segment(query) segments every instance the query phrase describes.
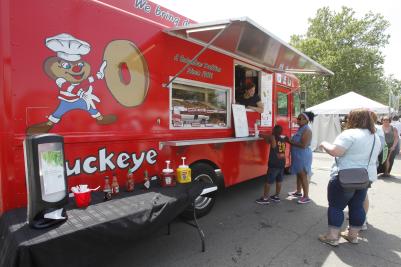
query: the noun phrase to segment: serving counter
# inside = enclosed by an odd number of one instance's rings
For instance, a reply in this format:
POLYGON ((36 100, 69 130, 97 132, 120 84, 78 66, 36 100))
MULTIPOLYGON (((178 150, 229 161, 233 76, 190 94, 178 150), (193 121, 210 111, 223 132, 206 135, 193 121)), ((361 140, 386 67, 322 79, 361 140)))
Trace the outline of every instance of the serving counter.
POLYGON ((260 137, 251 136, 247 137, 239 137, 217 138, 201 139, 185 140, 177 140, 160 142, 159 145, 159 149, 161 149, 166 146, 180 147, 192 145, 216 144, 220 144, 238 142, 247 142, 263 140, 264 139, 260 137))

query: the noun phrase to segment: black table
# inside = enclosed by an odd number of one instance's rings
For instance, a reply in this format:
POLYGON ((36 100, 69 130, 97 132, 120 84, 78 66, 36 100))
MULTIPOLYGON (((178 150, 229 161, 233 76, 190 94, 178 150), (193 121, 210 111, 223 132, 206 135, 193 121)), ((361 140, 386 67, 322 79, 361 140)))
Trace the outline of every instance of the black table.
MULTIPOLYGON (((42 267, 49 266, 102 266, 102 259, 112 254, 113 249, 123 249, 139 238, 153 232, 160 227, 168 224, 194 202, 195 198, 199 196, 207 185, 203 183, 193 183, 183 185, 179 183, 176 187, 164 188, 157 187, 150 190, 136 190, 130 193, 122 192, 111 200, 104 202, 102 192, 93 192, 91 205, 84 209, 76 209, 72 199, 67 207, 68 220, 62 224, 47 229, 39 230, 30 228, 26 222, 26 208, 17 209, 4 213, 0 219, 0 266, 38 266, 42 267)), ((195 220, 195 226, 197 227, 202 240, 202 249, 204 250, 203 233, 195 220)))

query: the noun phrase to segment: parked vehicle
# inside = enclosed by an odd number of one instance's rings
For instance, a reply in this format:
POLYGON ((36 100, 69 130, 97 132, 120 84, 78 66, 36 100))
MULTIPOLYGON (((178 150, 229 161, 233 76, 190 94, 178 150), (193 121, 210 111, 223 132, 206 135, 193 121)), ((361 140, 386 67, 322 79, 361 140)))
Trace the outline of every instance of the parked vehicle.
MULTIPOLYGON (((124 185, 128 169, 132 170, 135 183, 141 183, 146 170, 150 176, 161 175, 165 160, 170 160, 172 168, 177 168, 183 155, 192 169, 193 180, 204 180, 222 187, 227 187, 265 174, 269 150, 263 139, 256 137, 236 138, 232 116, 232 105, 246 82, 253 81, 265 107, 264 113, 246 111, 250 132, 254 133, 255 123, 261 132, 270 132, 275 123, 282 125, 287 136, 294 130, 295 117, 299 111, 299 80, 291 73, 313 73, 330 74, 331 72, 246 18, 199 24, 181 15, 146 0, 103 0, 97 1, 59 0, 55 2, 39 1, 3 0, 0 5, 2 11, 0 52, 2 61, 0 66, 1 132, 0 169, 0 214, 8 210, 26 206, 27 201, 22 141, 28 134, 55 133, 64 136, 68 187, 85 182, 91 188, 104 184, 104 177, 116 173, 120 186, 124 185)), ((214 202, 214 197, 197 199, 196 208, 199 216, 209 212, 214 202)))

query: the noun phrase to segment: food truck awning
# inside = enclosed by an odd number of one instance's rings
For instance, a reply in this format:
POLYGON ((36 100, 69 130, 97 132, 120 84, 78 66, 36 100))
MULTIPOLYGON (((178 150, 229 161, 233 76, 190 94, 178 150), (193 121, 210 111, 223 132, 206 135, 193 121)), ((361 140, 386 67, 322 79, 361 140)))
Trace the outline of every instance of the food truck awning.
MULTIPOLYGON (((333 75, 334 73, 275 36, 245 16, 244 18, 232 19, 222 21, 206 23, 192 24, 191 25, 166 29, 165 32, 169 34, 201 45, 205 48, 209 48, 259 66, 260 67, 274 71, 294 73, 307 73, 314 74, 333 75)), ((199 53, 194 59, 200 55, 199 53)))

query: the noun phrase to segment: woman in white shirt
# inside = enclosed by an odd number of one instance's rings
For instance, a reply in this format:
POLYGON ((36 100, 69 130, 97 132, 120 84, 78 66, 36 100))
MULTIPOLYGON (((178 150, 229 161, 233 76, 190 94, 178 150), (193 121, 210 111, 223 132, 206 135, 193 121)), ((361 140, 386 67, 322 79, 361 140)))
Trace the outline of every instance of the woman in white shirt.
POLYGON ((338 180, 338 170, 354 168, 367 168, 369 178, 371 182, 377 180, 376 161, 381 148, 380 138, 377 136, 374 122, 369 111, 365 109, 358 109, 350 112, 346 129, 336 139, 333 144, 323 141, 320 146, 329 154, 337 158, 337 164, 334 164, 331 170, 330 179, 327 193, 329 204, 327 213, 328 217, 328 232, 324 235, 319 236, 320 241, 337 247, 340 234, 340 229, 344 220, 344 215, 343 210, 347 205, 349 210, 349 222, 350 226, 348 232, 340 235, 353 244, 358 243, 358 234, 366 218, 366 214, 363 205, 367 193, 367 189, 347 191, 342 188, 338 180))

